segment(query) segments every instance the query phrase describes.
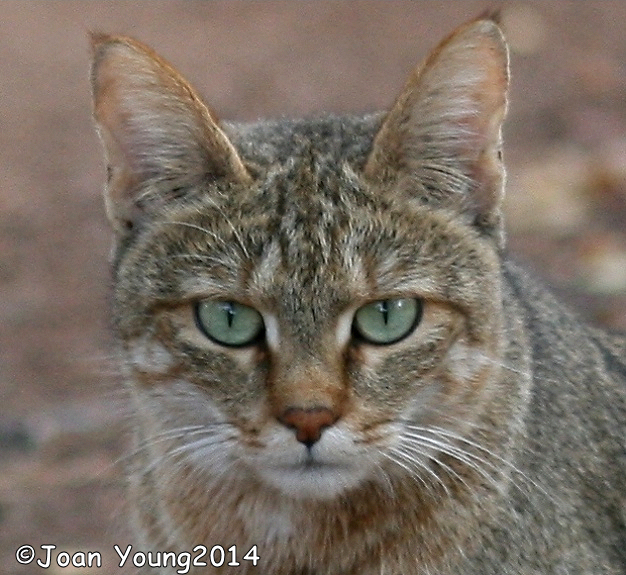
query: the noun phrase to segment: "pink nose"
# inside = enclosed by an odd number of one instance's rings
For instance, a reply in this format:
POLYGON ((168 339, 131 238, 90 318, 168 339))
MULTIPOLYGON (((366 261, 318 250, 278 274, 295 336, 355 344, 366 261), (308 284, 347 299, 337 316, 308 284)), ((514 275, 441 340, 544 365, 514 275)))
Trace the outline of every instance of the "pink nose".
POLYGON ((315 407, 306 409, 293 407, 287 409, 278 417, 279 421, 289 428, 296 432, 296 439, 308 447, 312 447, 320 438, 323 430, 332 425, 336 422, 338 418, 332 410, 324 407, 315 407))

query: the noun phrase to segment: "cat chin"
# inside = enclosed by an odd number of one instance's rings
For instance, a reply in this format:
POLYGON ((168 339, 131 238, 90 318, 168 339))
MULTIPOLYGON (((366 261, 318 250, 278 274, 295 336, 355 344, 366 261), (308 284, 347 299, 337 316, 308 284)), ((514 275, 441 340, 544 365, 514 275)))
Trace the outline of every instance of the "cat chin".
POLYGON ((295 499, 304 499, 327 500, 335 498, 356 487, 366 479, 366 470, 346 465, 319 463, 314 463, 272 468, 263 468, 257 470, 262 481, 283 494, 295 499))

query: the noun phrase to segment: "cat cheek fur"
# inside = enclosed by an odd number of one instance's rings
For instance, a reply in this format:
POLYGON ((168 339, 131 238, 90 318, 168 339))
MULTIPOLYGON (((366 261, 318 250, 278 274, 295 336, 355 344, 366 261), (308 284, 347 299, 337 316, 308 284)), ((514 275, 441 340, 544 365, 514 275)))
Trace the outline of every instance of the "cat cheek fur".
POLYGON ((127 364, 130 369, 137 372, 156 375, 163 375, 170 371, 175 365, 175 361, 171 352, 162 344, 149 336, 146 336, 129 343, 129 348, 127 364))

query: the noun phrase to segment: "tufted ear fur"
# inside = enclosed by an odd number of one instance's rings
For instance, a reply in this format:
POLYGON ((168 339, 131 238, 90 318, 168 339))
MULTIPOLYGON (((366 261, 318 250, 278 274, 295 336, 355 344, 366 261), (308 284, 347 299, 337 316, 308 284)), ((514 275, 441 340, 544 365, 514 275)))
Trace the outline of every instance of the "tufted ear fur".
POLYGON ((365 166, 365 175, 378 182, 393 182, 405 192, 417 196, 421 201, 452 206, 470 215, 473 223, 488 233, 496 235, 500 234, 500 212, 505 176, 501 153, 501 127, 507 106, 508 74, 508 50, 498 26, 491 19, 481 19, 460 27, 442 43, 410 77, 402 92, 382 123, 365 166))
POLYGON ((215 118, 193 89, 175 69, 146 46, 130 38, 93 34, 91 38, 93 58, 91 74, 95 118, 104 147, 108 165, 108 181, 105 197, 108 215, 115 230, 123 234, 145 216, 150 201, 164 201, 188 187, 207 179, 226 179, 245 183, 250 178, 235 149, 219 126, 215 118))

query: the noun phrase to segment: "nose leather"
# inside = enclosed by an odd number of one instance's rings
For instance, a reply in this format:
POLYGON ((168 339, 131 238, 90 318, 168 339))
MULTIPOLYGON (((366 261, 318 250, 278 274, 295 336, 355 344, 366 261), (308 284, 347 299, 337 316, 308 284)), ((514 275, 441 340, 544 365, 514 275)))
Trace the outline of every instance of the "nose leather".
POLYGON ((320 438, 323 430, 331 426, 337 421, 338 417, 331 409, 324 407, 300 408, 292 407, 285 410, 278 418, 281 423, 296 432, 296 439, 308 447, 313 446, 320 438))

